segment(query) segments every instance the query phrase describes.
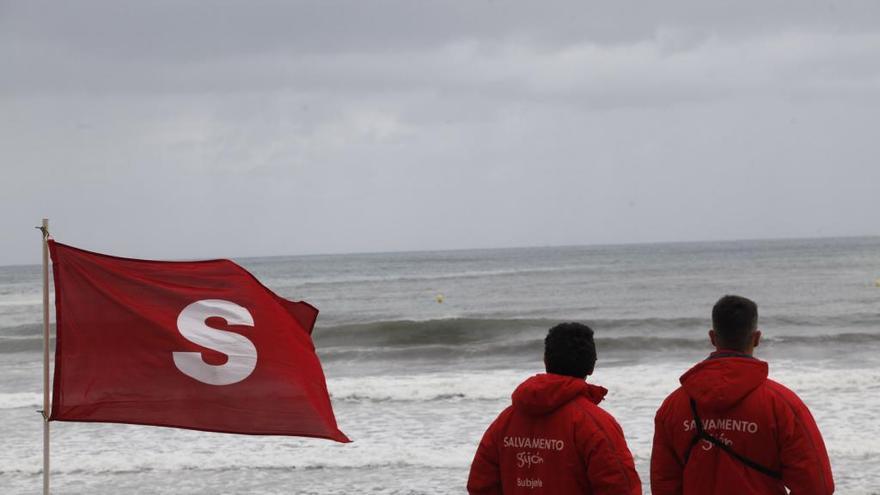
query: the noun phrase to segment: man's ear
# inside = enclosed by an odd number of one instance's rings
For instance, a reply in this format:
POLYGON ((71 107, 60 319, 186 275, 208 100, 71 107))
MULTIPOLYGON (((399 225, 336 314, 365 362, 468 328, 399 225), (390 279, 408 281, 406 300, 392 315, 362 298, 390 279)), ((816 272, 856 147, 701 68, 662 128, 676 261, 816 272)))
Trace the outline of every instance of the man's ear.
POLYGON ((708 333, 710 341, 713 346, 717 348, 718 346, 716 340, 716 333, 714 329, 710 329, 708 333))
POLYGON ((752 340, 753 347, 758 347, 762 336, 761 330, 757 330, 753 333, 752 340))

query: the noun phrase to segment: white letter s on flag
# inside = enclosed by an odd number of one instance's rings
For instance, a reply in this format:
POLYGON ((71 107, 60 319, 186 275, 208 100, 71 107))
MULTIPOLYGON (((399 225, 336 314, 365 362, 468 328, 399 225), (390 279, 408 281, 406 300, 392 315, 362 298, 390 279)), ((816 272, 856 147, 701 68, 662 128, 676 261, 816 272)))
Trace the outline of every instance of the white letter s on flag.
POLYGON ((254 326, 253 317, 246 308, 226 300, 208 299, 194 302, 186 307, 178 316, 177 325, 180 332, 187 340, 221 353, 227 355, 228 359, 226 363, 221 365, 212 365, 205 362, 200 352, 173 352, 173 359, 176 366, 183 373, 201 382, 213 385, 230 385, 243 380, 249 376, 256 367, 257 351, 252 342, 244 336, 237 333, 211 328, 204 322, 211 317, 223 318, 230 325, 239 325, 254 326))

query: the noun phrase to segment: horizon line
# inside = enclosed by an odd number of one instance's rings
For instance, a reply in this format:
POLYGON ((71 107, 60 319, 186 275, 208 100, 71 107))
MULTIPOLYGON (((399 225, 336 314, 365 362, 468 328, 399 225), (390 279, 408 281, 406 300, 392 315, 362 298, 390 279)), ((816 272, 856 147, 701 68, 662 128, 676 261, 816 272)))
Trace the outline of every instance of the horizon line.
MULTIPOLYGON (((599 248, 661 245, 726 243, 751 242, 808 241, 842 239, 863 239, 880 238, 880 234, 865 234, 863 235, 840 235, 809 237, 794 236, 790 237, 780 237, 728 239, 713 239, 662 241, 602 242, 593 244, 585 243, 563 244, 540 244, 495 247, 471 247, 428 249, 411 249, 359 251, 316 252, 295 254, 278 254, 235 256, 227 256, 180 259, 164 259, 148 258, 153 261, 193 261, 209 259, 247 260, 262 259, 300 257, 321 257, 374 255, 431 253, 448 252, 479 251, 514 250, 561 248, 599 248)), ((38 263, 15 263, 0 266, 4 268, 42 266, 38 263)), ((124 256, 114 255, 125 258, 134 259, 143 259, 124 256)), ((94 251, 103 254, 109 254, 102 251, 94 251)))

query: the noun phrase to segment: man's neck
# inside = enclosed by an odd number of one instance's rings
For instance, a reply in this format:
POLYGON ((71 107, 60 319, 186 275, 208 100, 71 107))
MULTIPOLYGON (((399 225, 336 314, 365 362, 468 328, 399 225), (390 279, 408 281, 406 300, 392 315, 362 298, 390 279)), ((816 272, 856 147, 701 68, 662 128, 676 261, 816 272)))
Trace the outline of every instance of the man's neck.
POLYGON ((724 348, 716 347, 716 350, 709 356, 713 358, 724 357, 744 357, 753 358, 753 349, 745 350, 741 350, 728 348, 724 348))

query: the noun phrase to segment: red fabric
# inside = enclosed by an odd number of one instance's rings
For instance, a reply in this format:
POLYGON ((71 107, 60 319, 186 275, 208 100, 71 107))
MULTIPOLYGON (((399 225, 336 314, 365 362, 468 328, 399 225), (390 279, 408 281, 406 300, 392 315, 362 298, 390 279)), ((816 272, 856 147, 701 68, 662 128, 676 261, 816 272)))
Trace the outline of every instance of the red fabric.
POLYGON ((127 259, 93 253, 50 241, 56 293, 57 337, 53 399, 50 420, 130 423, 236 433, 320 437, 347 443, 348 438, 337 428, 321 367, 310 334, 318 310, 306 303, 283 300, 258 282, 250 273, 229 260, 168 262, 127 259))
POLYGON ((830 464, 822 437, 808 409, 794 393, 782 385, 768 379, 768 363, 748 357, 724 357, 717 353, 690 370, 681 377, 682 386, 667 398, 656 414, 654 443, 651 464, 651 485, 653 495, 708 494, 726 495, 773 494, 785 495, 787 486, 792 495, 828 495, 835 491, 830 464), (726 441, 735 452, 759 464, 782 474, 782 482, 746 466, 718 448, 700 440, 693 448, 686 466, 682 460, 695 433, 690 398, 694 399, 707 433, 726 441))
POLYGON ((641 494, 641 485, 622 431, 614 418, 597 405, 608 391, 604 388, 589 384, 581 379, 552 374, 539 374, 528 379, 517 388, 512 397, 512 405, 503 411, 487 430, 481 441, 472 464, 467 487, 470 494, 565 494, 628 495, 641 494))

